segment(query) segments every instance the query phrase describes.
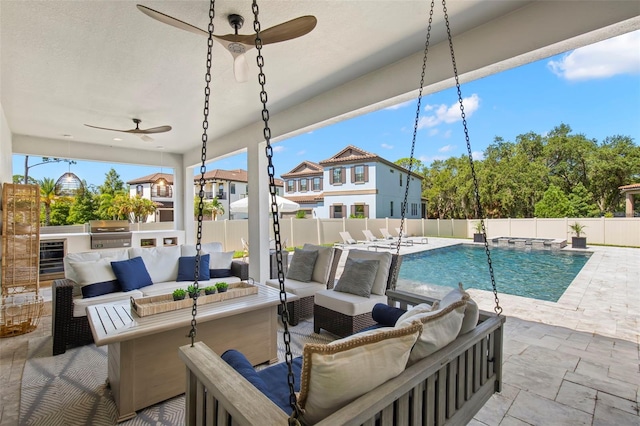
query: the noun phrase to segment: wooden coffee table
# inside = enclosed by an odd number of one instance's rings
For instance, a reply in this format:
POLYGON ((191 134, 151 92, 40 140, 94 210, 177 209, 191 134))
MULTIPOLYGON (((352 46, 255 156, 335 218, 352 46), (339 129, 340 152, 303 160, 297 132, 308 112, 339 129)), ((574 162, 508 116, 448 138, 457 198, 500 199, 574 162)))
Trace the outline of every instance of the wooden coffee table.
MULTIPOLYGON (((138 317, 131 309, 129 304, 100 304, 86 308, 96 346, 108 345, 108 378, 118 411, 118 422, 133 418, 138 410, 184 393, 186 384, 185 367, 178 357, 178 348, 190 342, 189 335, 191 319, 191 309, 184 309, 142 317, 138 317)), ((219 354, 229 349, 236 349, 244 353, 253 365, 277 362, 277 330, 278 324, 277 307, 280 302, 278 290, 257 283, 259 290, 256 294, 199 306, 197 314, 197 341, 202 341, 219 354)), ((288 300, 296 300, 297 296, 288 293, 288 300)))

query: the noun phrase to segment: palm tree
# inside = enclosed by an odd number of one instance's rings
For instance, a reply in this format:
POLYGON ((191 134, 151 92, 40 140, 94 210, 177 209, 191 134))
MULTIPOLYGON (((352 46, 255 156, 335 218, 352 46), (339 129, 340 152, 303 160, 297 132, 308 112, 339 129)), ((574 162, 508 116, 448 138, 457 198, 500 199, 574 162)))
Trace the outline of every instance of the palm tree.
POLYGON ((39 181, 41 202, 44 206, 45 211, 44 226, 49 226, 50 222, 51 214, 51 207, 54 202, 57 198, 55 192, 55 181, 51 178, 44 178, 43 180, 39 181))
POLYGON ((217 216, 220 215, 224 215, 225 211, 224 207, 223 206, 219 201, 217 198, 214 198, 211 203, 211 208, 212 220, 217 220, 217 216))

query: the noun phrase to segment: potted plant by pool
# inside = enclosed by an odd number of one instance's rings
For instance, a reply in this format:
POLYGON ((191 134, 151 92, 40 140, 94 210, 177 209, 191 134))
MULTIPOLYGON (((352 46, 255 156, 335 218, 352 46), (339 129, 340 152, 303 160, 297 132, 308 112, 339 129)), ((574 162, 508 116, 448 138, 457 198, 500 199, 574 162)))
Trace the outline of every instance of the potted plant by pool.
POLYGON ((479 221, 474 225, 474 242, 479 243, 484 243, 485 241, 484 235, 482 232, 482 223, 483 222, 479 221))
POLYGON ((222 293, 227 291, 228 287, 228 284, 225 282, 218 282, 220 283, 216 283, 215 286, 216 287, 218 292, 222 293))
POLYGON ((216 292, 216 287, 214 286, 208 286, 204 288, 205 294, 205 295, 209 295, 217 293, 216 292))
POLYGON ((179 289, 174 290, 172 294, 173 296, 173 300, 175 301, 182 300, 184 299, 186 295, 186 291, 183 289, 179 288, 179 289))
POLYGON ((190 285, 189 287, 188 285, 187 291, 189 295, 190 298, 193 298, 200 294, 199 288, 197 291, 194 285, 190 285))
POLYGON ((568 226, 575 235, 572 239, 572 248, 586 249, 586 237, 582 237, 583 231, 586 226, 577 222, 575 222, 568 226))

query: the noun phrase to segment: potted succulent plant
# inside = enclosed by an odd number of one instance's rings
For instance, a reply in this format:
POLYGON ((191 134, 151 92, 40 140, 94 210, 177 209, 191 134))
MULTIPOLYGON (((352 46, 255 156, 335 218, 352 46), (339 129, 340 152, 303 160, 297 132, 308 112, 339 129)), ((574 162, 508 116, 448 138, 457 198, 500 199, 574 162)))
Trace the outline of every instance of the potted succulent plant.
POLYGON ((482 223, 483 222, 479 221, 474 225, 474 242, 479 243, 483 243, 486 241, 485 240, 482 227, 482 223))
POLYGON ((186 291, 183 289, 179 288, 179 289, 174 290, 172 294, 173 296, 173 300, 175 301, 182 300, 184 299, 186 295, 186 291))
POLYGON ((218 292, 222 293, 227 291, 228 288, 228 284, 225 282, 219 282, 215 284, 215 288, 216 287, 218 292))
POLYGON ((193 298, 200 294, 199 288, 197 291, 196 288, 194 285, 189 285, 187 289, 187 291, 189 295, 190 298, 193 298))
POLYGON ((575 235, 572 239, 572 248, 586 249, 586 237, 582 237, 583 231, 586 226, 577 222, 575 222, 568 226, 575 235))
POLYGON ((217 293, 216 292, 216 286, 208 286, 204 288, 205 294, 205 295, 209 295, 217 293))

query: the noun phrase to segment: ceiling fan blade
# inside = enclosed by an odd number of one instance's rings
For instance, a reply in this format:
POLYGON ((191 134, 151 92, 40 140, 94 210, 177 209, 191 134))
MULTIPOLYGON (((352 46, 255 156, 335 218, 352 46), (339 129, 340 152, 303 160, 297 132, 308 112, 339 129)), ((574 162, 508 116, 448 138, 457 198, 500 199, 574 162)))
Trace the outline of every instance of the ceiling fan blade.
POLYGON ((234 60, 234 75, 237 82, 244 82, 248 81, 248 76, 249 72, 247 60, 244 53, 236 56, 234 60))
MULTIPOLYGON (((261 38, 263 45, 267 44, 276 43, 296 38, 305 35, 314 29, 317 23, 317 19, 313 16, 307 15, 277 25, 269 28, 261 32, 261 38)), ((246 45, 255 46, 255 41, 256 35, 255 34, 243 35, 230 34, 224 35, 214 35, 219 39, 231 42, 241 43, 246 45)))
POLYGON ((127 130, 123 130, 117 129, 107 128, 101 127, 85 124, 84 124, 85 126, 98 129, 112 131, 123 132, 127 132, 127 130))
POLYGON ((147 134, 162 133, 170 131, 173 127, 166 125, 147 129, 136 129, 128 130, 124 131, 124 132, 136 134, 147 134))
POLYGON ((208 36, 208 32, 194 26, 185 22, 160 12, 142 5, 138 4, 137 7, 139 10, 148 16, 161 22, 175 27, 180 29, 194 33, 200 35, 208 36))

